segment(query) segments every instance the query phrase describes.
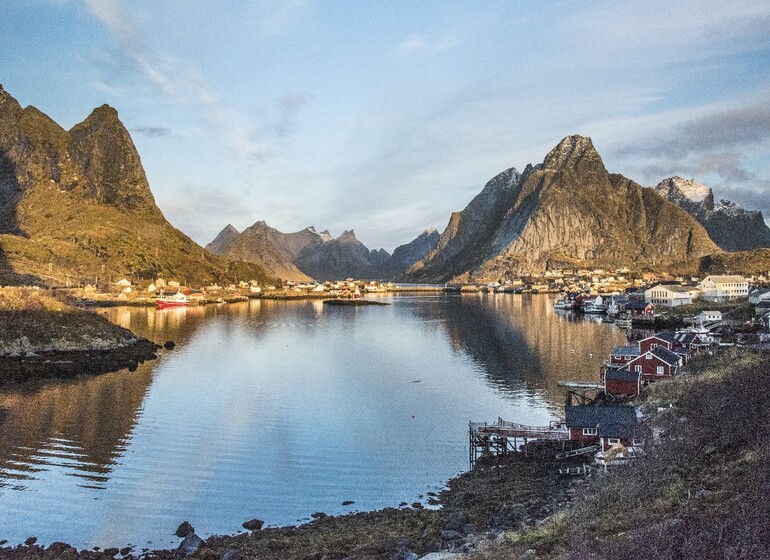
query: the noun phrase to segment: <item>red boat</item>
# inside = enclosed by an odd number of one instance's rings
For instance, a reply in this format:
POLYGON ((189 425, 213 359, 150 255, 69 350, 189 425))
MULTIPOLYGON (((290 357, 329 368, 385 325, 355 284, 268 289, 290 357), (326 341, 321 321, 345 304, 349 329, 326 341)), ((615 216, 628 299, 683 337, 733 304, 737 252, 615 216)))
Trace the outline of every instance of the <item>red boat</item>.
POLYGON ((169 296, 161 296, 156 299, 156 305, 158 309, 163 309, 173 307, 180 307, 189 306, 189 301, 186 295, 179 292, 169 296))

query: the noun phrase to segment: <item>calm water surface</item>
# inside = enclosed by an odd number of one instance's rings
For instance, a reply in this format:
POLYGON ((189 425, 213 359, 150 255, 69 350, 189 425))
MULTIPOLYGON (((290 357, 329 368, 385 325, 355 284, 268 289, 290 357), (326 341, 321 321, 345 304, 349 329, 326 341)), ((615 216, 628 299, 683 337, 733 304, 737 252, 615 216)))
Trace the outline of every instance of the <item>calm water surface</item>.
POLYGON ((0 538, 15 544, 36 535, 42 544, 62 539, 79 547, 108 546, 166 547, 178 543, 171 533, 187 518, 202 535, 236 532, 244 520, 259 517, 271 525, 295 524, 317 511, 332 513, 379 508, 417 500, 467 468, 467 421, 505 419, 530 424, 545 424, 562 413, 563 394, 556 384, 561 379, 596 380, 602 358, 626 337, 614 327, 553 312, 552 297, 505 295, 395 297, 387 307, 324 307, 320 301, 285 302, 253 300, 242 304, 166 310, 117 308, 105 312, 111 320, 157 342, 176 340, 177 348, 133 372, 124 371, 71 381, 0 390, 0 538), (342 507, 343 500, 355 500, 354 506, 342 507))

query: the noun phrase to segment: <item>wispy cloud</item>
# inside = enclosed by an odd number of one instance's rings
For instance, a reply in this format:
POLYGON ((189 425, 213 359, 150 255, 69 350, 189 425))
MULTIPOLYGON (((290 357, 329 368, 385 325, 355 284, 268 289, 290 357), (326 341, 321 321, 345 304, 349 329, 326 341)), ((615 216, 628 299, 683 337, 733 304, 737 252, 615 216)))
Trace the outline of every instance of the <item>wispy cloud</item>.
POLYGON ((137 127, 132 127, 131 130, 136 133, 145 136, 152 138, 158 138, 162 137, 171 136, 174 132, 169 128, 165 127, 151 126, 139 126, 137 127))
POLYGON ((426 35, 412 35, 401 41, 396 48, 396 52, 400 54, 419 53, 435 54, 455 47, 458 43, 457 38, 449 37, 439 38, 426 35))
POLYGON ((223 137, 225 144, 234 156, 250 164, 266 162, 275 152, 275 147, 257 139, 249 120, 233 107, 225 103, 199 70, 192 64, 149 46, 141 35, 131 14, 120 0, 83 0, 89 10, 107 29, 132 67, 143 80, 172 103, 192 107, 203 119, 223 137))

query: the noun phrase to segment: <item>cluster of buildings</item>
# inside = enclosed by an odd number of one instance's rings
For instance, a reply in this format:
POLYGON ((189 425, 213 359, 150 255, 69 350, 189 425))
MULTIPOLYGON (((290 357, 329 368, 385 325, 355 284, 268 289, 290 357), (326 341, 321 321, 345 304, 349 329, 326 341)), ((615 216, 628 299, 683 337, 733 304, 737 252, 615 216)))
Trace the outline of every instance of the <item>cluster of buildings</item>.
MULTIPOLYGON (((722 303, 737 299, 749 297, 750 289, 749 279, 739 275, 714 275, 706 277, 696 285, 682 285, 681 283, 657 284, 645 290, 645 301, 649 303, 671 307, 690 304, 697 298, 716 303, 722 303)), ((767 299, 770 301, 770 294, 767 299)))

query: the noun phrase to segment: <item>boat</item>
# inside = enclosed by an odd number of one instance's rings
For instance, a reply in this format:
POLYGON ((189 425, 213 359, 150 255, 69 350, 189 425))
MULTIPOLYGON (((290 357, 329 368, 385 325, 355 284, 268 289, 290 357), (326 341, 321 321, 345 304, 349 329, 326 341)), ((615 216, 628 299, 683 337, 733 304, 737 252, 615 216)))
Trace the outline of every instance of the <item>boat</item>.
POLYGON ((178 292, 172 295, 161 295, 156 300, 156 307, 159 309, 163 309, 173 307, 180 307, 189 306, 189 300, 186 295, 180 292, 178 292))
POLYGON ((569 298, 565 296, 557 300, 554 304, 554 309, 569 310, 573 308, 574 303, 569 298))

